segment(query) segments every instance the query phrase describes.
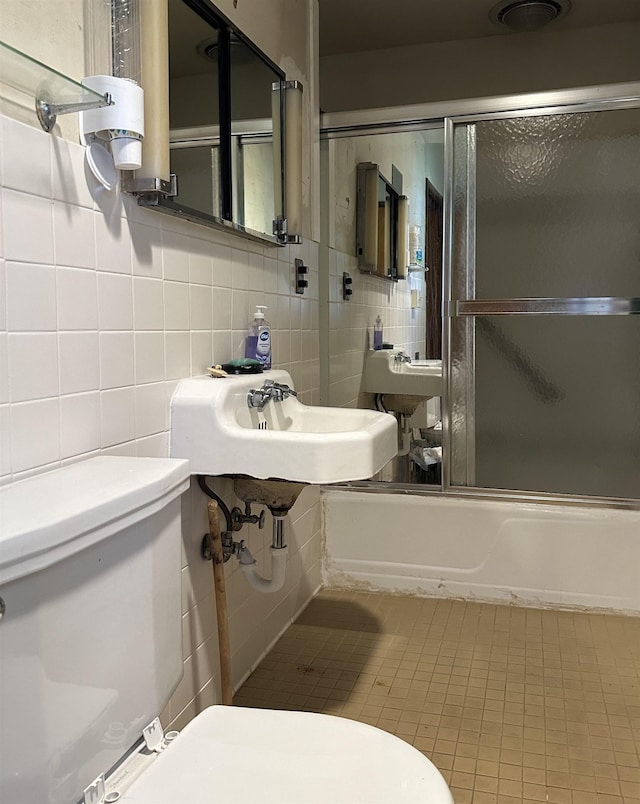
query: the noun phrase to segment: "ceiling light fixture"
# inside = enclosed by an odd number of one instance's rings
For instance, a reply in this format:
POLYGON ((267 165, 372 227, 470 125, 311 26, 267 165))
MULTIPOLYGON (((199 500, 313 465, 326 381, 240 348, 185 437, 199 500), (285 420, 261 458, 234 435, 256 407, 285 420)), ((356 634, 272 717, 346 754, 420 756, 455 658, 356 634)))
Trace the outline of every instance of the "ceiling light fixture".
POLYGON ((517 32, 525 32, 536 31, 553 21, 568 13, 571 7, 571 0, 503 0, 493 7, 489 13, 490 20, 499 25, 503 25, 517 32))

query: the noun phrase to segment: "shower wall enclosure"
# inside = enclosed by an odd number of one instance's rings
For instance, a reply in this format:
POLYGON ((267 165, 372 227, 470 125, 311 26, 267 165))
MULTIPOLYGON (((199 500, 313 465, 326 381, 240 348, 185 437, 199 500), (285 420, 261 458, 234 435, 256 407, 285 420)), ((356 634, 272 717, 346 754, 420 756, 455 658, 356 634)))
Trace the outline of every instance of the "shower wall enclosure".
POLYGON ((354 492, 325 492, 327 547, 326 578, 329 585, 364 584, 373 588, 541 605, 577 606, 640 612, 640 251, 640 85, 617 87, 482 101, 476 109, 445 119, 445 193, 443 350, 445 381, 443 490, 368 486, 357 494, 358 518, 349 532, 346 502, 354 492))

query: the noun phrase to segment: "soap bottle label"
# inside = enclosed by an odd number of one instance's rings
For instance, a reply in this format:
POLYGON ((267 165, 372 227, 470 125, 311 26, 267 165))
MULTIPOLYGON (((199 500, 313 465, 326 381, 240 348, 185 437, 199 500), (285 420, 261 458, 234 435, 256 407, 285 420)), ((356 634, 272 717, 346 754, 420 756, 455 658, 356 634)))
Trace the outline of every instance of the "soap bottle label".
POLYGON ((263 367, 267 369, 271 367, 271 353, 270 332, 268 328, 262 328, 257 336, 256 353, 256 357, 263 365, 263 367))

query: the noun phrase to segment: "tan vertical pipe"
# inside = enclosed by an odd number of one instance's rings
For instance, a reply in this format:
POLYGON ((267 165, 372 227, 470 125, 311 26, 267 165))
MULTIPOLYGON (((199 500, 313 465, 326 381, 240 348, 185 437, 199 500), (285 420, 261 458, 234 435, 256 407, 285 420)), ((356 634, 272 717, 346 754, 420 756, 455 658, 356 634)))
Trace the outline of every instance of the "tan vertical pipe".
POLYGON ((218 506, 217 501, 211 500, 208 504, 208 513, 212 555, 219 645, 222 704, 227 705, 232 705, 233 691, 231 677, 231 665, 228 616, 224 571, 224 559, 222 545, 218 506))
POLYGON ((140 0, 141 82, 144 91, 145 133, 142 152, 142 168, 136 172, 136 178, 160 178, 168 181, 170 176, 169 149, 169 84, 168 29, 168 0, 140 0))

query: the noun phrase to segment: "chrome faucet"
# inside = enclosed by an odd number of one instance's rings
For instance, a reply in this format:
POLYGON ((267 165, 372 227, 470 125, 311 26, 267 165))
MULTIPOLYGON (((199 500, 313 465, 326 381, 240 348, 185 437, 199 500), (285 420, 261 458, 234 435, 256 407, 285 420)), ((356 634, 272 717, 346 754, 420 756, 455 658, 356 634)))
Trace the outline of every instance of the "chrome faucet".
POLYGON ((401 352, 396 353, 394 358, 394 362, 399 363, 411 363, 411 357, 403 351, 399 351, 401 352))
POLYGON ((247 396, 247 400, 249 408, 256 408, 260 412, 264 409, 265 405, 271 400, 277 402, 281 402, 285 399, 291 396, 297 397, 297 392, 290 388, 288 385, 275 382, 272 380, 266 380, 260 389, 250 389, 247 396))

